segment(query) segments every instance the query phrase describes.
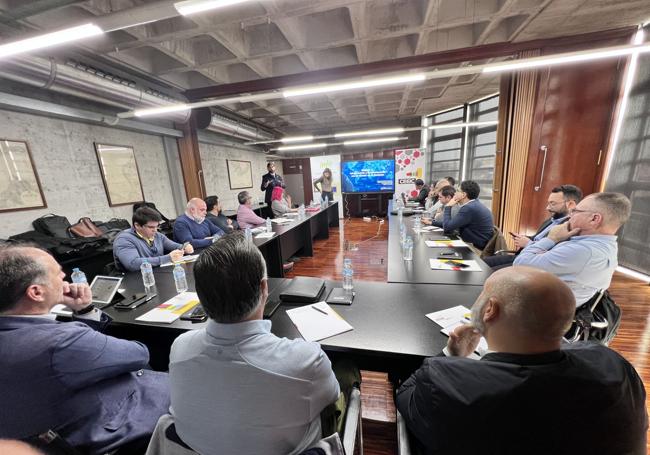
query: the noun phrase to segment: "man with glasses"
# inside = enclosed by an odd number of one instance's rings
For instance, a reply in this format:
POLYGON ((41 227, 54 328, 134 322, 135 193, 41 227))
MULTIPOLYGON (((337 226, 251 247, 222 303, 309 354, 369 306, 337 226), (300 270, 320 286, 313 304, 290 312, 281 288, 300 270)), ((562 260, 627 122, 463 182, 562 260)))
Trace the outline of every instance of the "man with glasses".
MULTIPOLYGON (((521 234, 512 234, 516 248, 520 251, 531 243, 537 241, 546 237, 553 226, 564 223, 568 220, 570 211, 575 208, 582 198, 582 192, 580 188, 574 185, 564 184, 553 188, 548 197, 546 209, 552 216, 544 221, 533 236, 528 236, 521 234)), ((512 255, 499 255, 484 258, 484 261, 490 266, 494 268, 500 268, 512 265, 516 256, 512 255)))
POLYGON ((617 241, 616 232, 629 218, 631 210, 631 203, 625 195, 618 193, 594 193, 581 201, 571 212, 568 222, 551 227, 547 236, 526 246, 515 260, 513 265, 526 265, 542 269, 559 277, 570 287, 574 294, 577 306, 583 305, 600 290, 608 288, 617 265, 617 241))
POLYGON ((162 219, 159 213, 147 207, 142 207, 135 211, 132 218, 132 228, 123 231, 116 238, 113 244, 113 253, 116 266, 120 271, 138 271, 145 258, 153 267, 179 260, 185 253, 190 254, 194 252, 192 245, 188 244, 184 247, 180 244, 172 241, 158 231, 158 227, 162 219))

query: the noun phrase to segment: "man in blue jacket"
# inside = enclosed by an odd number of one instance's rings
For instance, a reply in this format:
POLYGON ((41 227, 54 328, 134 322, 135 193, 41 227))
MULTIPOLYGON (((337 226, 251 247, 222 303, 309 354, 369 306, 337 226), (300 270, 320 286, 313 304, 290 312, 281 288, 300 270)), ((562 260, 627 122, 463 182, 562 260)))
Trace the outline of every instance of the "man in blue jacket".
POLYGON ((185 253, 192 254, 194 250, 191 244, 184 246, 172 241, 158 231, 158 227, 162 219, 158 212, 147 207, 141 207, 134 212, 132 219, 133 228, 122 231, 115 239, 113 245, 113 253, 116 266, 121 271, 138 271, 142 263, 146 260, 154 267, 180 260, 185 253))
POLYGON ((475 181, 467 180, 460 183, 460 190, 456 192, 454 196, 445 206, 442 221, 433 221, 431 225, 443 228, 445 232, 449 233, 458 230, 462 240, 473 245, 482 251, 492 236, 494 231, 494 225, 492 215, 489 209, 478 200, 480 192, 480 186, 475 181), (456 214, 452 217, 452 208, 457 205, 461 206, 456 214))
POLYGON ((93 307, 91 291, 87 284, 70 284, 66 282, 60 265, 47 253, 37 248, 21 246, 0 247, 0 410, 0 438, 24 439, 36 436, 51 429, 57 432, 71 445, 89 453, 104 453, 127 445, 140 447, 145 446, 160 416, 168 411, 170 401, 168 375, 146 370, 150 354, 144 345, 104 335, 90 327, 105 325, 109 318, 93 307), (60 323, 49 311, 57 304, 64 304, 73 311, 77 322, 60 323))
POLYGON ((193 198, 187 203, 186 212, 175 220, 173 231, 175 240, 180 243, 189 242, 195 248, 204 248, 208 246, 215 240, 226 233, 206 218, 207 212, 207 205, 201 198, 193 198))

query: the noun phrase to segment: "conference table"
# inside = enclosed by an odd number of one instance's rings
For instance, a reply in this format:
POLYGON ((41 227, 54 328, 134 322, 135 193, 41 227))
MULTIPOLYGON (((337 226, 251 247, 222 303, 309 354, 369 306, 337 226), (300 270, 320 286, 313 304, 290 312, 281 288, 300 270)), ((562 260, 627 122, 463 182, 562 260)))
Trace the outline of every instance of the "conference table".
POLYGON ((404 216, 400 222, 399 215, 391 215, 389 209, 388 222, 388 275, 387 279, 389 283, 445 284, 482 286, 492 272, 489 266, 483 262, 477 254, 468 247, 447 248, 429 247, 425 244, 426 240, 457 239, 457 236, 446 236, 443 231, 425 232, 415 232, 413 228, 415 216, 404 216), (452 249, 460 254, 463 260, 475 260, 481 269, 481 272, 467 271, 431 270, 430 259, 436 259, 441 251, 452 249), (400 223, 403 223, 406 228, 407 235, 413 238, 413 259, 409 261, 402 260, 402 248, 400 240, 400 223))
MULTIPOLYGON (((355 329, 320 341, 321 346, 332 357, 342 356, 352 358, 361 368, 388 372, 393 381, 404 379, 427 357, 439 354, 448 340, 441 332, 441 327, 426 318, 426 314, 460 305, 470 308, 482 290, 481 284, 489 275, 489 271, 475 272, 435 271, 428 267, 427 251, 435 249, 426 247, 414 248, 414 264, 427 264, 419 271, 404 265, 399 247, 399 221, 396 216, 389 218, 389 246, 388 259, 389 283, 354 281, 355 297, 352 305, 331 305, 355 329)), ((118 310, 110 306, 103 310, 113 318, 109 331, 114 335, 144 342, 149 348, 152 355, 151 365, 156 369, 167 369, 170 344, 179 335, 187 331, 204 328, 207 323, 196 323, 179 319, 170 324, 135 321, 140 316, 176 295, 171 266, 155 268, 156 286, 156 298, 132 310, 118 310)), ((313 238, 326 238, 329 226, 338 224, 338 208, 334 202, 328 208, 286 225, 273 224, 275 235, 269 239, 252 239, 263 253, 271 271, 275 262, 281 268, 281 260, 292 253, 311 254, 313 238)), ((302 337, 285 312, 297 305, 283 303, 271 316, 272 332, 278 336, 292 339, 302 337)), ((293 280, 269 274, 269 301, 277 301, 279 295, 293 280)), ((125 274, 122 284, 126 295, 144 291, 140 272, 125 274)), ((189 290, 194 291, 193 263, 185 264, 189 290)), ((327 281, 323 300, 332 288, 341 287, 339 282, 327 281)), ((462 251, 463 257, 479 260, 471 250, 462 251)), ((412 231, 412 219, 404 221, 412 231)))

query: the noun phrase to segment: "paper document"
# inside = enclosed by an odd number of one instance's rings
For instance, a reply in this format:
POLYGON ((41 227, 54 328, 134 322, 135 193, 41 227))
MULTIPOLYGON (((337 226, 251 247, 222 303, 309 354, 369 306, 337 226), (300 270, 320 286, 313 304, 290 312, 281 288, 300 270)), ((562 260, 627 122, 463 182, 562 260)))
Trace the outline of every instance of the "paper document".
POLYGON ((430 265, 431 269, 436 270, 453 270, 451 271, 481 272, 482 270, 478 263, 473 260, 449 259, 430 259, 430 265))
POLYGON ((259 239, 270 238, 274 236, 275 234, 275 232, 263 232, 265 233, 261 233, 255 236, 255 238, 259 239))
POLYGON ((72 317, 73 313, 71 309, 68 307, 62 304, 58 304, 51 308, 50 313, 52 314, 72 317))
MULTIPOLYGON (((196 254, 192 255, 186 255, 181 258, 177 263, 181 263, 179 264, 194 262, 198 259, 199 255, 200 254, 196 254)), ((172 262, 167 263, 163 264, 160 266, 162 267, 172 266, 176 263, 172 262)))
POLYGON ((170 299, 144 314, 135 319, 136 321, 166 323, 171 323, 179 319, 181 315, 195 307, 200 303, 197 294, 194 292, 184 292, 170 299))
MULTIPOLYGON (((290 223, 294 220, 292 220, 288 218, 280 217, 282 218, 275 218, 271 220, 274 223, 279 224, 283 224, 290 223)), ((290 214, 286 214, 284 215, 288 215, 290 214)))
POLYGON ((465 247, 468 245, 461 240, 453 240, 437 239, 432 240, 425 240, 425 242, 428 247, 432 247, 436 248, 439 247, 443 248, 458 247, 465 247))
POLYGON ((421 228, 422 231, 427 232, 436 232, 443 231, 443 228, 438 227, 434 226, 425 226, 421 228))
POLYGON ((304 339, 308 341, 317 341, 352 330, 354 328, 347 322, 325 302, 320 302, 285 311, 304 339))

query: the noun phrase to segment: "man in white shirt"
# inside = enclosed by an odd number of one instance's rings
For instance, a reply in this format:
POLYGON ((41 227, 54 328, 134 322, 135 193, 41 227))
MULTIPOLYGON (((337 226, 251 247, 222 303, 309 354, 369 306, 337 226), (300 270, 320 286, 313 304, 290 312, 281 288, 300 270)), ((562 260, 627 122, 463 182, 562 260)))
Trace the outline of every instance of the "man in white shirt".
POLYGON ((263 311, 268 293, 265 262, 259 250, 242 235, 235 233, 221 238, 201 254, 194 267, 195 285, 200 300, 210 319, 206 328, 186 333, 176 339, 170 352, 171 411, 175 419, 177 433, 186 444, 201 454, 298 454, 321 439, 321 411, 339 398, 340 389, 329 359, 317 343, 296 339, 279 338, 271 333, 271 322, 263 319, 263 311))

